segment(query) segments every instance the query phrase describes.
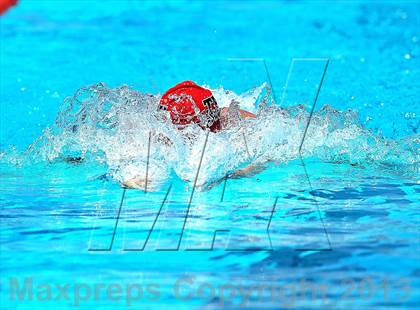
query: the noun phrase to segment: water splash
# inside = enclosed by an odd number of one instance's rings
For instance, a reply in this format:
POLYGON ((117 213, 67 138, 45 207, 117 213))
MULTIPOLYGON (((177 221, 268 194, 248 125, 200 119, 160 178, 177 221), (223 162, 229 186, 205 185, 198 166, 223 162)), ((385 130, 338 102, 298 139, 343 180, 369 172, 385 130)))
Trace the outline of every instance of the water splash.
MULTIPOLYGON (((241 108, 257 113, 257 118, 230 122, 227 129, 218 133, 209 133, 205 146, 207 133, 194 124, 181 131, 176 129, 165 113, 157 108, 161 96, 139 92, 124 86, 110 89, 102 83, 79 89, 74 96, 65 100, 53 126, 44 130, 43 134, 29 147, 22 163, 66 161, 77 162, 81 160, 98 162, 106 166, 108 175, 122 184, 130 179, 145 179, 147 169, 150 186, 157 187, 170 178, 172 173, 185 181, 194 182, 204 146, 205 150, 196 185, 205 186, 249 165, 256 165, 271 161, 282 163, 299 158, 299 150, 304 130, 310 115, 302 104, 287 109, 276 106, 269 94, 269 87, 264 84, 240 95, 222 88, 212 90, 217 101, 221 107, 226 107, 235 101, 241 108)), ((386 139, 361 126, 356 111, 338 111, 329 105, 325 105, 314 113, 301 150, 302 157, 316 157, 322 161, 335 162, 347 162, 354 165, 367 166, 376 166, 414 175, 419 172, 419 157, 420 139, 419 135, 399 140, 386 139)))

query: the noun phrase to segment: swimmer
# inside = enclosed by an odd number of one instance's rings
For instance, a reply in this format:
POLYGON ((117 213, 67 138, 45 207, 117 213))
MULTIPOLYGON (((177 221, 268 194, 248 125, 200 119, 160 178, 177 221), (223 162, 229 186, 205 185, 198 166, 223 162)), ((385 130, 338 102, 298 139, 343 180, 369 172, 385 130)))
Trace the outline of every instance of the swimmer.
MULTIPOLYGON (((236 119, 256 118, 256 115, 246 110, 238 109, 238 102, 232 102, 231 107, 227 108, 219 108, 217 103, 211 91, 198 85, 191 81, 184 81, 171 88, 162 96, 158 108, 162 111, 167 111, 173 124, 180 130, 192 124, 196 124, 204 130, 216 133, 225 129, 238 120, 236 119)), ((131 188, 144 188, 146 182, 142 179, 132 178, 123 182, 123 186, 131 188)), ((250 166, 235 172, 237 176, 243 175, 251 171, 254 167, 250 166)))
MULTIPOLYGON (((169 89, 162 97, 158 109, 166 111, 170 114, 171 122, 180 129, 184 128, 192 123, 199 125, 204 130, 209 130, 212 132, 217 132, 226 128, 234 118, 231 114, 231 108, 225 108, 219 109, 218 105, 211 91, 198 85, 191 81, 184 81, 169 89)), ((256 118, 256 114, 243 110, 237 108, 237 102, 233 102, 234 106, 236 104, 236 111, 241 118, 256 118)))

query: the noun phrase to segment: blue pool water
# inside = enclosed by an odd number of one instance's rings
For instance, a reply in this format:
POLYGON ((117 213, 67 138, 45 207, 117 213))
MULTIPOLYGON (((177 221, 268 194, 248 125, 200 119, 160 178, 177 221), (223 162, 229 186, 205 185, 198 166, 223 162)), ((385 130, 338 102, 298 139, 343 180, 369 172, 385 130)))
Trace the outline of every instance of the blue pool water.
POLYGON ((420 296, 419 202, 420 198, 419 155, 420 4, 415 1, 358 2, 246 2, 64 1, 23 1, 0 18, 1 188, 0 309, 112 309, 135 308, 147 309, 280 308, 317 309, 418 309, 420 296), (153 120, 145 111, 156 102, 143 94, 161 94, 169 87, 186 78, 209 86, 222 106, 235 97, 241 106, 259 114, 245 129, 207 136, 195 128, 196 144, 186 145, 167 126, 153 120), (176 149, 166 149, 151 138, 150 175, 159 182, 151 192, 122 188, 118 182, 138 171, 144 172, 150 130, 167 134, 178 143, 176 149), (299 146, 327 57, 329 64, 311 123, 299 157, 299 146), (219 181, 225 175, 248 164, 265 165, 258 174, 219 181), (34 297, 18 300, 16 284, 22 289, 26 277, 34 282, 34 297), (269 107, 254 104, 272 80, 269 107), (84 162, 64 162, 65 156, 84 156, 84 162), (298 58, 288 79, 289 67, 293 58, 298 58), (56 287, 67 285, 65 295, 56 287), (202 166, 198 163, 205 144, 202 166), (80 118, 82 109, 89 117, 80 118))

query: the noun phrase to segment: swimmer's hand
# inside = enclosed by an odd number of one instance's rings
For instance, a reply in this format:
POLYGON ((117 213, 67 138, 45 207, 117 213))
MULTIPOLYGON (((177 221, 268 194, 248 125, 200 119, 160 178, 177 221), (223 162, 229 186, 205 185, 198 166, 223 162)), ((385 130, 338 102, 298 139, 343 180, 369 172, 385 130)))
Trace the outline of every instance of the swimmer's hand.
MULTIPOLYGON (((145 179, 137 178, 131 178, 123 181, 122 184, 124 187, 129 188, 135 189, 146 190, 146 181, 145 179)), ((151 180, 147 180, 147 190, 151 189, 151 187, 149 188, 151 182, 149 181, 151 180)))

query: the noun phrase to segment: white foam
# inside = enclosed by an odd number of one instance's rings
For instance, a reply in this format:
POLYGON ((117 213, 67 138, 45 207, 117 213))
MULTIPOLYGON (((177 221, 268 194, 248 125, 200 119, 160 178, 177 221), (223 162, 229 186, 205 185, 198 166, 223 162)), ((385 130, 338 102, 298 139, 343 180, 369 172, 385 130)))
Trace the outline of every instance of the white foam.
MULTIPOLYGON (((146 174, 147 165, 149 179, 158 183, 167 180, 173 171, 179 178, 194 183, 199 165, 200 169, 197 180, 197 185, 202 186, 220 179, 239 168, 268 161, 284 162, 298 158, 300 145, 305 128, 310 115, 302 105, 284 109, 274 105, 270 97, 265 104, 263 99, 269 91, 266 84, 239 95, 222 88, 212 90, 217 101, 221 107, 228 107, 232 101, 238 102, 241 108, 257 113, 257 119, 247 119, 219 133, 209 133, 201 167, 200 160, 206 138, 207 132, 194 125, 180 131, 175 128, 168 119, 166 113, 157 109, 160 97, 137 92, 125 86, 109 89, 103 83, 80 89, 73 97, 66 99, 54 125, 50 128, 32 145, 28 154, 31 160, 53 160, 69 157, 80 157, 104 163, 108 166, 109 174, 119 182, 132 178, 138 178, 146 174), (148 160, 149 136, 150 134, 150 155, 148 160)), ((362 127, 354 111, 338 111, 329 106, 324 106, 320 111, 314 113, 301 150, 303 157, 314 156, 324 161, 347 161, 351 163, 360 163, 387 162, 394 164, 404 164, 419 165, 418 147, 420 138, 411 137, 410 148, 394 140, 387 140, 362 127)))

